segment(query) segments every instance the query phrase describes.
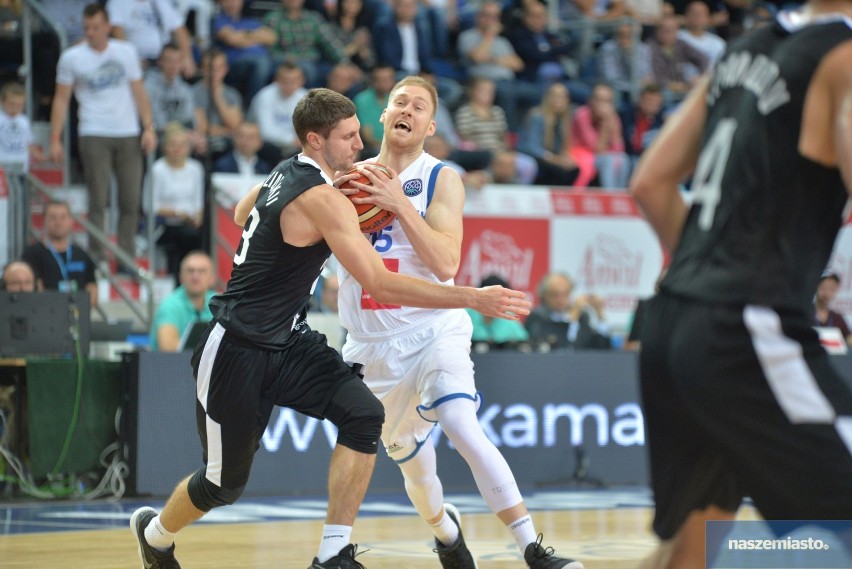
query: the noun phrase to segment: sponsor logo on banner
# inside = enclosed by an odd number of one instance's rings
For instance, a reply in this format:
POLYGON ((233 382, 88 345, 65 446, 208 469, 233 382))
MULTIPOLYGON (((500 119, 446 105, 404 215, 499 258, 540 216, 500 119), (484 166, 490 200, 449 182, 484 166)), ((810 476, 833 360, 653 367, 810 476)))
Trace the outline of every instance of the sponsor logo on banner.
MULTIPOLYGON (((574 273, 578 286, 589 291, 604 291, 617 289, 638 291, 641 285, 641 279, 644 257, 643 250, 632 247, 625 235, 597 233, 587 244, 580 264, 574 273)), ((626 295, 607 295, 607 307, 611 310, 631 310, 635 305, 637 293, 626 295)))
POLYGON ((459 284, 476 286, 485 277, 495 273, 506 280, 516 289, 530 292, 534 290, 539 280, 548 270, 549 256, 549 224, 547 220, 480 218, 465 219, 465 228, 460 269, 455 281, 459 284))

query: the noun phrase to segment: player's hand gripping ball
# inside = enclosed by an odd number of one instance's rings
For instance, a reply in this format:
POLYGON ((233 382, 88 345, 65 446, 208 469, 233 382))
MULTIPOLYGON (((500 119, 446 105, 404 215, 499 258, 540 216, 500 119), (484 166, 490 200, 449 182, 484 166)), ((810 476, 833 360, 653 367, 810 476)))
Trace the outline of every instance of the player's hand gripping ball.
MULTIPOLYGON (((395 217, 394 213, 390 211, 382 209, 374 204, 364 203, 359 204, 352 202, 358 215, 360 230, 364 233, 370 233, 378 231, 382 229, 392 222, 395 217)), ((372 185, 372 183, 366 175, 362 173, 360 177, 342 184, 341 188, 356 189, 350 183, 355 182, 365 185, 372 185)), ((358 193, 347 196, 350 200, 354 198, 369 198, 371 194, 361 189, 358 193)), ((389 178, 392 176, 384 165, 373 163, 372 165, 378 168, 389 178)), ((355 167, 344 173, 344 175, 354 173, 358 171, 359 167, 355 167)))

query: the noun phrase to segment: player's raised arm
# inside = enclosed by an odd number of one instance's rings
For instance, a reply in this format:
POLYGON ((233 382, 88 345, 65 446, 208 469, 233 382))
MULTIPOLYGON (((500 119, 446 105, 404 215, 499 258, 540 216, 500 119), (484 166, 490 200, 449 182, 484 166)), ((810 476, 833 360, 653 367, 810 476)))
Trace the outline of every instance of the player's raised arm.
POLYGON ((826 74, 832 81, 831 89, 833 104, 834 127, 833 138, 838 163, 847 191, 852 197, 852 68, 849 64, 852 59, 852 42, 848 42, 835 49, 826 61, 826 74))
POLYGON ((235 209, 234 218, 235 223, 242 228, 245 224, 257 199, 262 184, 257 184, 239 201, 235 209))
POLYGON ((319 231, 343 267, 380 303, 395 304, 425 308, 459 308, 470 307, 485 315, 513 320, 529 313, 530 302, 524 299, 524 293, 497 286, 478 289, 467 287, 444 286, 401 274, 388 271, 378 254, 361 234, 354 208, 344 195, 329 187, 322 190, 313 190, 294 203, 319 231))
POLYGON ((679 240, 688 210, 679 192, 679 184, 694 170, 699 152, 702 131, 706 120, 707 111, 705 101, 708 83, 706 78, 696 86, 677 112, 667 120, 661 132, 643 155, 630 181, 630 191, 665 247, 670 251, 674 250, 679 240))

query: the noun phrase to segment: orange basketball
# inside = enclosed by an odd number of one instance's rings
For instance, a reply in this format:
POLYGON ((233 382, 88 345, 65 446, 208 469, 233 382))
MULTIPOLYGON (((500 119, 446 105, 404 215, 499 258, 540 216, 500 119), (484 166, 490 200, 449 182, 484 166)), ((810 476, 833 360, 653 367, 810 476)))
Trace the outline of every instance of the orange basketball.
MULTIPOLYGON (((392 222, 395 217, 394 213, 372 204, 366 203, 359 204, 353 203, 357 212, 360 226, 362 233, 370 233, 378 231, 382 229, 392 222)), ((366 185, 371 185, 371 182, 367 176, 363 174, 352 182, 360 183, 366 185)), ((369 197, 371 195, 363 190, 355 194, 348 196, 350 199, 355 198, 369 197)), ((390 178, 390 174, 384 165, 374 163, 373 165, 379 168, 390 178)), ((341 185, 341 188, 354 188, 349 181, 341 185)), ((350 174, 357 171, 359 167, 354 167, 345 173, 350 174)))

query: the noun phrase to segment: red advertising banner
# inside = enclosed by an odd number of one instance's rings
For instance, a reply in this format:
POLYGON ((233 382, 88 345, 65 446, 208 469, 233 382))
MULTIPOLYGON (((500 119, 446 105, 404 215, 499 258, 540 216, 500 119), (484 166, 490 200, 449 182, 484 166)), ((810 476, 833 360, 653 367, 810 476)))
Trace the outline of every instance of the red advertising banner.
POLYGON ((485 218, 465 218, 460 269, 455 280, 456 284, 478 286, 483 278, 492 274, 496 274, 506 279, 513 288, 524 291, 531 295, 531 300, 535 300, 535 288, 540 279, 548 272, 550 260, 550 222, 546 219, 517 219, 490 217, 485 218))

